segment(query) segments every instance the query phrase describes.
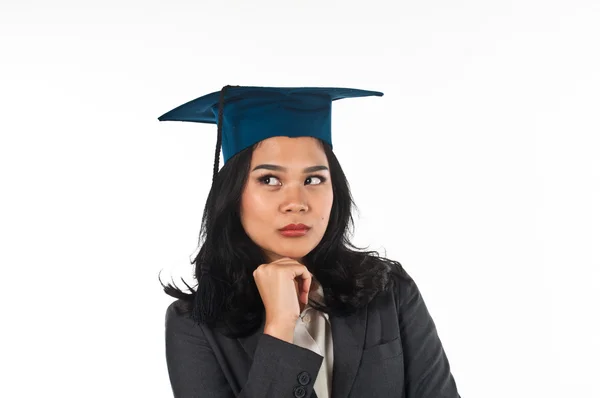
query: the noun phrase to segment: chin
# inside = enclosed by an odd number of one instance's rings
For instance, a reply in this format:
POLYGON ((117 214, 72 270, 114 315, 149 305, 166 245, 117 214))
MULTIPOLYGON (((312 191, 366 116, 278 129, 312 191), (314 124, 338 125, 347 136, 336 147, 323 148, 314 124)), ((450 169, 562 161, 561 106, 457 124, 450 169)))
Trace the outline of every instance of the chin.
POLYGON ((296 247, 297 248, 291 248, 287 249, 283 248, 279 248, 278 250, 272 250, 272 252, 281 257, 287 257, 295 259, 302 259, 311 251, 307 249, 309 248, 304 249, 296 247))
POLYGON ((285 257, 300 259, 305 257, 309 252, 307 251, 303 251, 293 250, 287 251, 281 250, 283 251, 277 251, 276 253, 278 256, 285 257))

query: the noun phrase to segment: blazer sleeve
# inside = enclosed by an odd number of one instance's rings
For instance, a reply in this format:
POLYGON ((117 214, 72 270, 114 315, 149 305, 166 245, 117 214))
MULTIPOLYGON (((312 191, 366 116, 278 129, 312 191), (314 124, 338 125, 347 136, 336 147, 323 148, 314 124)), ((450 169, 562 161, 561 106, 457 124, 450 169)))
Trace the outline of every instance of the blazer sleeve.
POLYGON ((403 270, 404 277, 408 280, 403 280, 396 291, 398 299, 400 333, 402 342, 405 367, 405 382, 406 398, 460 398, 454 378, 451 372, 450 365, 437 332, 436 327, 419 290, 414 280, 403 270))
POLYGON ((324 357, 311 351, 266 334, 260 336, 246 382, 237 395, 232 389, 213 350, 208 342, 202 329, 186 314, 178 314, 175 310, 175 301, 167 309, 165 319, 165 339, 166 359, 170 382, 175 398, 229 398, 233 397, 244 398, 275 398, 301 396, 311 397, 315 380, 324 357))

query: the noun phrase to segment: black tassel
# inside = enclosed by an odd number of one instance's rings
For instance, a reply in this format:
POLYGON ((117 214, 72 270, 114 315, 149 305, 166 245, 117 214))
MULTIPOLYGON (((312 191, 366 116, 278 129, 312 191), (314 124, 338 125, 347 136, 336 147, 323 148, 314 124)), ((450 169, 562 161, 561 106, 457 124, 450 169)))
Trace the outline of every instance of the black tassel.
MULTIPOLYGON (((202 322, 211 324, 219 317, 225 296, 225 288, 226 282, 215 277, 210 271, 210 264, 203 264, 197 290, 194 307, 192 313, 193 318, 202 322)), ((230 85, 223 87, 220 94, 217 133, 217 143, 215 153, 215 158, 213 172, 213 186, 217 176, 221 149, 222 137, 223 109, 225 95, 230 85)), ((208 220, 208 226, 213 228, 212 220, 208 220)))

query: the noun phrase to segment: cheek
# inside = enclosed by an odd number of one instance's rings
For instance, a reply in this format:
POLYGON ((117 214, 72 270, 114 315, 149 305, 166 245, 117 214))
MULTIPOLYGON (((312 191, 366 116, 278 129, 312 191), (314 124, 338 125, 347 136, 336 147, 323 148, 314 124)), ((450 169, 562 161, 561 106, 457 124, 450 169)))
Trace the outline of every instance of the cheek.
POLYGON ((240 214, 242 221, 242 225, 246 228, 252 228, 252 225, 260 222, 268 217, 268 212, 269 204, 265 202, 264 197, 250 190, 243 193, 241 200, 241 205, 240 214))
POLYGON ((319 212, 320 216, 320 221, 324 227, 326 227, 329 221, 331 210, 333 203, 333 193, 331 193, 325 197, 321 202, 322 205, 319 212))

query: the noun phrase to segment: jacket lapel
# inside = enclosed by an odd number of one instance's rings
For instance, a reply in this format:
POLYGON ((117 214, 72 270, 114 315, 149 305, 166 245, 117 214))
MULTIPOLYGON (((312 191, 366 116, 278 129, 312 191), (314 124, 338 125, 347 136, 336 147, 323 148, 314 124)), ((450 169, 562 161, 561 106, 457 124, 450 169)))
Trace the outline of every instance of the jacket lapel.
MULTIPOLYGON (((350 316, 342 317, 330 315, 329 317, 334 348, 334 358, 332 384, 332 398, 345 398, 349 395, 352 385, 357 373, 364 345, 367 321, 367 307, 365 306, 356 313, 350 316)), ((253 358, 260 336, 264 333, 265 320, 265 316, 260 326, 255 333, 247 337, 237 339, 249 356, 253 358)))
POLYGON ((367 321, 367 305, 356 313, 346 317, 330 316, 334 353, 332 385, 332 398, 344 398, 348 397, 357 373, 364 346, 367 321))

